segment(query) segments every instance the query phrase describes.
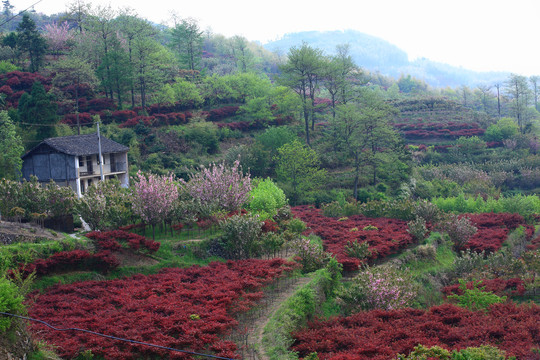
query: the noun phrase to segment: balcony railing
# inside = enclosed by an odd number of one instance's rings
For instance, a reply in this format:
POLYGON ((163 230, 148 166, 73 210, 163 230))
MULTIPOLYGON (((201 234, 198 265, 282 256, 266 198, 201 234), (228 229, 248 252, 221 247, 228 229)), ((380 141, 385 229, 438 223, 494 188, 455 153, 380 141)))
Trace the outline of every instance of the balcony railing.
POLYGON ((93 175, 97 172, 95 171, 80 171, 79 174, 80 177, 84 176, 88 176, 93 175))

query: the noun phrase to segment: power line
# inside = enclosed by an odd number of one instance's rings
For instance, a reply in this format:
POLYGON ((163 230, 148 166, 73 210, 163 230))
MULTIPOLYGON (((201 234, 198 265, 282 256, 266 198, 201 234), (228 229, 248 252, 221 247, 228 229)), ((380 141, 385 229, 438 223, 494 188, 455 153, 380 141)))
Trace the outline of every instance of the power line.
POLYGON ((16 122, 15 124, 25 125, 28 126, 64 126, 62 125, 71 126, 77 126, 90 125, 95 124, 95 122, 91 122, 78 124, 70 124, 60 123, 50 124, 36 123, 16 122))
POLYGON ((38 4, 44 0, 39 0, 25 9, 14 15, 0 24, 0 28, 1 27, 7 23, 13 20, 13 19, 27 11, 29 9, 38 4))
POLYGON ((109 335, 103 334, 88 330, 75 328, 57 328, 51 325, 44 321, 27 317, 4 312, 0 312, 1 315, 3 315, 22 319, 40 323, 56 331, 76 331, 83 332, 107 338, 120 341, 152 347, 158 348, 160 349, 178 352, 206 357, 215 359, 232 360, 236 359, 200 353, 172 348, 154 344, 127 339, 117 337, 109 335))

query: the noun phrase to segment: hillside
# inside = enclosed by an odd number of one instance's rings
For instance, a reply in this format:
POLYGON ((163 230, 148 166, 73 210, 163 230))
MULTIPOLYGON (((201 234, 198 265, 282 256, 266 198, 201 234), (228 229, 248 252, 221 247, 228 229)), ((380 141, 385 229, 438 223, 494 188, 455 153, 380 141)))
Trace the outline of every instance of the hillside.
POLYGON ((382 39, 353 30, 327 32, 310 31, 286 34, 282 39, 264 44, 265 49, 286 53, 290 47, 299 45, 304 41, 314 47, 322 49, 328 54, 334 53, 337 45, 350 44, 350 52, 353 59, 358 65, 372 72, 379 72, 384 75, 398 78, 404 74, 409 74, 426 82, 433 87, 457 87, 462 85, 473 86, 484 83, 502 82, 508 77, 508 73, 500 72, 479 72, 432 61, 426 58, 410 60, 406 52, 394 45, 382 39))

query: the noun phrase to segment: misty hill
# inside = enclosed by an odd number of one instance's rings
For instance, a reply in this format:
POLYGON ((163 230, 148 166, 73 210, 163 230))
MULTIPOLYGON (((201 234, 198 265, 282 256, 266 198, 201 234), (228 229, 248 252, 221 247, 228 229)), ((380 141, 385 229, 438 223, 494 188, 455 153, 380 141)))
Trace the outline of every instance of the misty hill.
POLYGON ((507 79, 509 74, 505 72, 479 72, 432 61, 424 58, 410 61, 406 52, 394 45, 382 39, 353 30, 327 32, 312 31, 286 34, 282 39, 263 44, 265 48, 271 51, 278 51, 286 55, 290 47, 301 45, 303 41, 314 47, 321 49, 327 54, 334 54, 337 45, 349 44, 351 56, 358 65, 372 72, 379 72, 384 75, 398 78, 403 74, 412 76, 423 80, 433 87, 457 87, 462 85, 473 86, 481 84, 492 84, 498 82, 502 82, 507 79))

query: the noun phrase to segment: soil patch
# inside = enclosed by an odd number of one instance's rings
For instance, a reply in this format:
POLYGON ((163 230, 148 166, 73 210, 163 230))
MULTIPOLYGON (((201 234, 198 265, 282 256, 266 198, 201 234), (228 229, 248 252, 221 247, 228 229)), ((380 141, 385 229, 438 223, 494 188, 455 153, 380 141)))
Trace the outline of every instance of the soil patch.
POLYGON ((120 262, 120 267, 140 267, 151 266, 159 263, 159 261, 143 254, 134 253, 131 251, 122 250, 114 253, 120 262))
POLYGON ((21 223, 4 221, 0 221, 0 244, 9 244, 19 242, 37 242, 45 239, 50 240, 62 240, 63 235, 46 228, 42 228, 38 225, 30 223, 21 223))

